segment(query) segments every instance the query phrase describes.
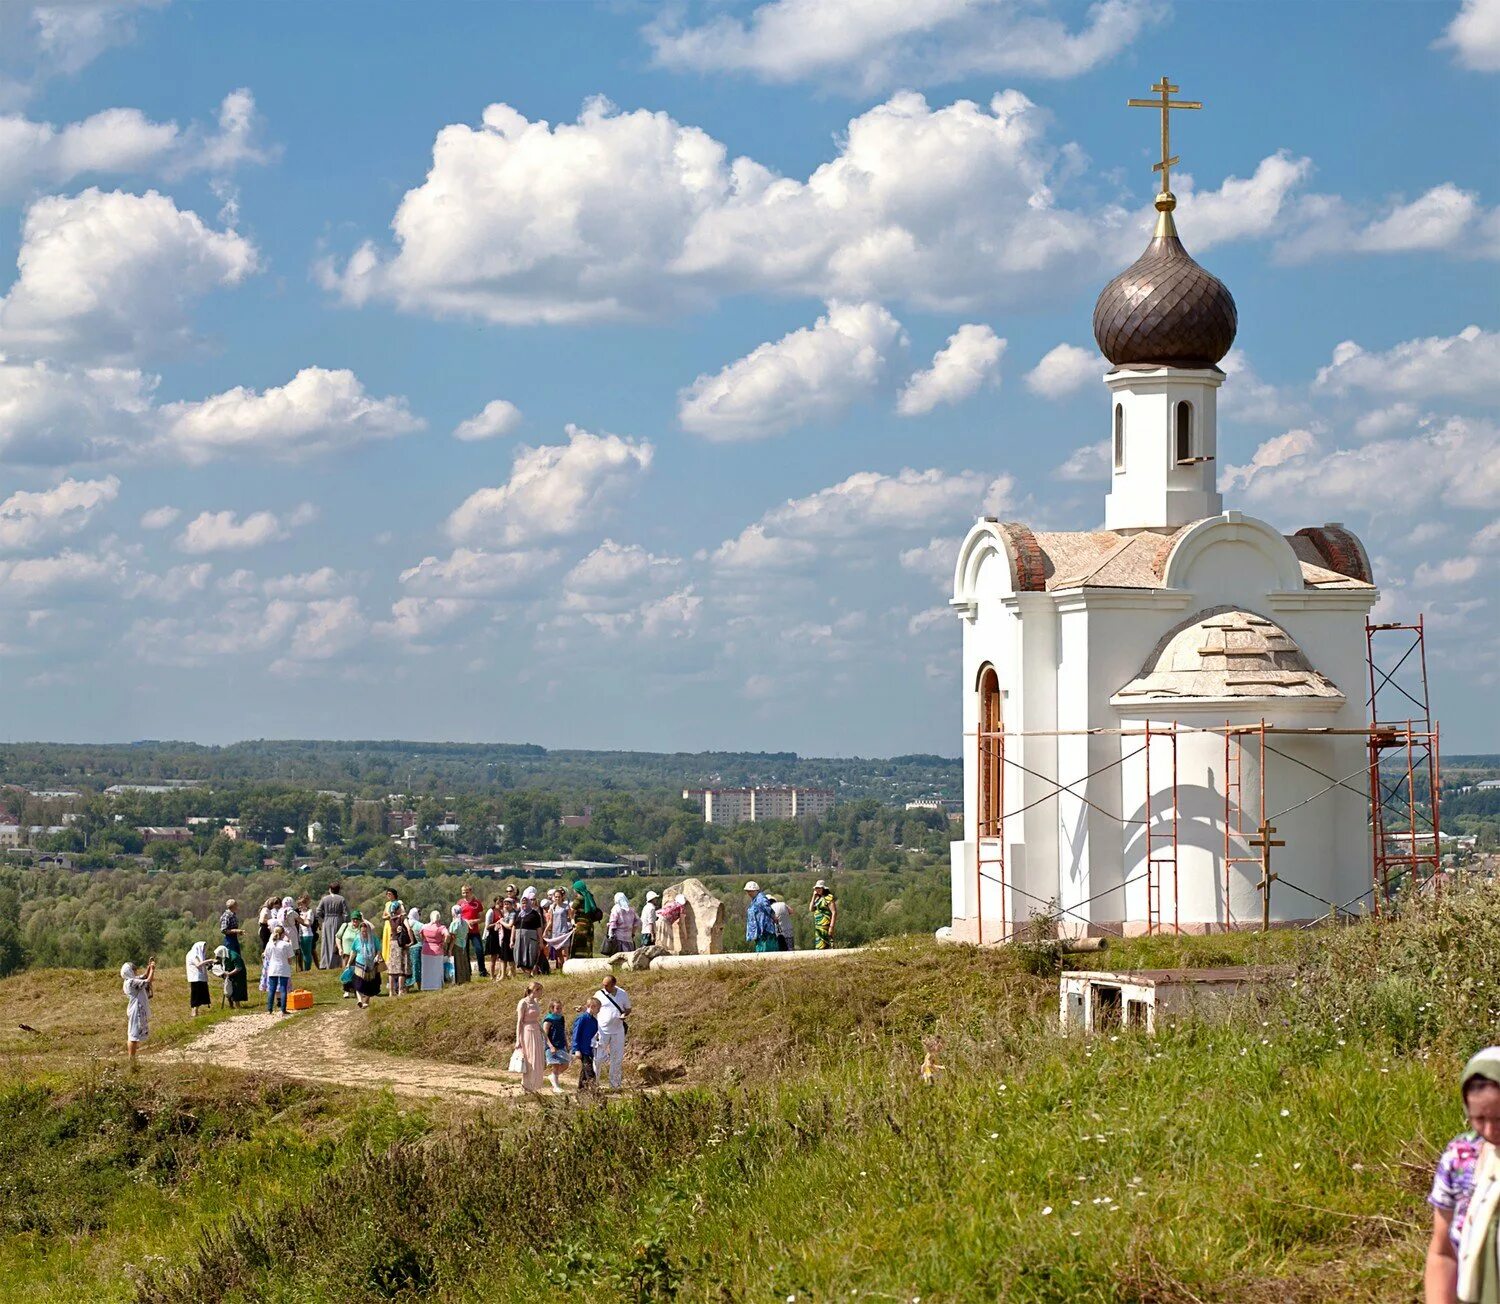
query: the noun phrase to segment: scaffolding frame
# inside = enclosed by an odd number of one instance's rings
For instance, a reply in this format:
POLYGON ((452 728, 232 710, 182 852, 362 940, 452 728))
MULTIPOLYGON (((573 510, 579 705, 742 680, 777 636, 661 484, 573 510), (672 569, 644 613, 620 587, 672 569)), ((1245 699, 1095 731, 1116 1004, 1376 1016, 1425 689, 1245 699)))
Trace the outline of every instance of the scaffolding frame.
POLYGON ((1369 694, 1366 705, 1371 728, 1368 746, 1371 825, 1372 880, 1377 912, 1404 889, 1437 891, 1441 883, 1439 727, 1432 721, 1426 664, 1424 620, 1419 615, 1415 623, 1366 623, 1369 694), (1385 758, 1394 752, 1398 762, 1394 779, 1387 782, 1385 758), (1424 781, 1428 794, 1427 814, 1421 813, 1418 783, 1424 781), (1393 716, 1384 708, 1394 700, 1397 710, 1393 716), (1423 842, 1430 842, 1430 850, 1421 850, 1423 842), (1394 650, 1382 655, 1385 646, 1394 650))
POLYGON ((1144 869, 1106 891, 1122 891, 1145 878, 1147 935, 1180 930, 1178 739, 1191 734, 1222 734, 1224 751, 1223 896, 1219 919, 1209 926, 1231 931, 1245 926, 1233 917, 1231 898, 1235 865, 1260 865, 1263 912, 1268 912, 1273 880, 1325 906, 1332 921, 1351 915, 1368 897, 1376 916, 1386 911, 1395 896, 1409 887, 1435 889, 1441 875, 1439 727, 1431 720, 1422 623, 1367 624, 1367 656, 1370 688, 1368 725, 1363 728, 1273 725, 1267 722, 1206 726, 1145 722, 1136 726, 1056 730, 975 729, 975 812, 984 810, 983 776, 992 768, 998 788, 994 817, 976 825, 974 904, 976 942, 985 943, 984 884, 995 883, 999 892, 999 935, 989 941, 1011 941, 1020 925, 1011 897, 1028 896, 1055 925, 1071 914, 1092 929, 1104 927, 1078 913, 1094 896, 1066 908, 1024 892, 1008 873, 1005 825, 1037 804, 1069 796, 1123 826, 1142 827, 1144 869), (1358 793, 1368 804, 1371 839, 1371 887, 1349 902, 1332 902, 1269 869, 1269 847, 1256 855, 1235 853, 1236 844, 1248 848, 1252 827, 1264 840, 1272 821, 1340 788, 1358 793), (1141 745, 1066 783, 1028 767, 1007 754, 1006 739, 1096 737, 1141 738, 1141 745), (1270 739, 1281 737, 1359 736, 1365 740, 1368 761, 1349 776, 1334 776, 1274 746, 1270 739), (1108 811, 1077 790, 1083 783, 1142 754, 1145 797, 1139 808, 1144 818, 1108 811), (1272 755, 1314 772, 1326 785, 1281 812, 1267 810, 1267 771, 1272 755), (1011 767, 1047 785, 1049 791, 1013 811, 1007 809, 1005 775, 1011 767), (1377 663, 1376 635, 1402 632, 1414 637, 1388 670, 1377 663), (1243 769, 1247 745, 1258 755, 1252 826, 1244 789, 1243 769), (1381 719, 1382 694, 1407 698, 1413 709, 1406 718, 1381 719), (1170 783, 1153 784, 1153 742, 1166 742, 1170 783), (1393 784, 1382 779, 1382 758, 1393 752, 1406 759, 1393 784), (1428 815, 1421 815, 1416 784, 1425 778, 1429 795, 1428 815), (1170 882, 1170 926, 1163 913, 1170 882), (1358 777, 1367 780, 1364 790, 1350 786, 1358 777), (1405 682, 1399 673, 1416 656, 1405 682), (1430 836, 1431 851, 1419 849, 1430 836))

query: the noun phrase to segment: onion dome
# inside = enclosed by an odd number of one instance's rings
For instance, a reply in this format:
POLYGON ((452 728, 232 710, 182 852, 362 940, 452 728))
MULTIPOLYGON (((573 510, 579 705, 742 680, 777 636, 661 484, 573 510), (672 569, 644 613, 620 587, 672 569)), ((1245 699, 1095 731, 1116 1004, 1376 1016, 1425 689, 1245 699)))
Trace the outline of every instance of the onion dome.
POLYGON ((1237 311, 1233 298, 1224 284, 1193 260, 1178 237, 1172 215, 1176 198, 1168 192, 1157 196, 1156 206, 1160 214, 1154 237, 1138 260, 1108 283, 1097 300, 1093 318, 1094 336, 1103 354, 1113 366, 1207 367, 1216 365, 1232 347, 1237 327, 1237 311))

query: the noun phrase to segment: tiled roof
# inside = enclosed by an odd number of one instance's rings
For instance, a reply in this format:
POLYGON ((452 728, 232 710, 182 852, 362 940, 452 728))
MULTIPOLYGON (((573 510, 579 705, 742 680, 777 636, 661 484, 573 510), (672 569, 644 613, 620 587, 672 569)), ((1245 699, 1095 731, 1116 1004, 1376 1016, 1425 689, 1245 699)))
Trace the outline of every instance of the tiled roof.
MULTIPOLYGON (((1051 591, 1075 587, 1097 588, 1162 589, 1167 560, 1180 533, 1191 527, 1125 533, 1105 530, 1077 532, 1034 532, 1022 524, 1006 522, 999 525, 1022 564, 1016 566, 1021 591, 1051 591)), ((1315 527, 1286 537, 1300 564, 1305 587, 1312 589, 1362 589, 1372 587, 1364 553, 1355 537, 1339 527, 1315 527)))

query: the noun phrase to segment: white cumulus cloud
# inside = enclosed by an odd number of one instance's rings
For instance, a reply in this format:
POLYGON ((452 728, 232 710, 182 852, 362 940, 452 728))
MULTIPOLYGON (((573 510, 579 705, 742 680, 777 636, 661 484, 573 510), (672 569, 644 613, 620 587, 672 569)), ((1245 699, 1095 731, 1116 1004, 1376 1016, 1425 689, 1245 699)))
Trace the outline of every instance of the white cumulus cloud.
POLYGON ((916 4, 895 0, 766 0, 745 19, 723 14, 700 26, 684 26, 673 16, 652 23, 645 32, 660 65, 703 72, 740 71, 770 82, 843 80, 863 91, 913 82, 934 83, 973 75, 1018 74, 1055 78, 1073 77, 1114 58, 1165 10, 1151 0, 1104 0, 1091 6, 1077 30, 1049 12, 1050 4, 1021 4, 1011 0, 929 0, 916 4))
POLYGON ((171 199, 153 190, 143 195, 89 189, 75 196, 49 196, 32 203, 23 221, 17 278, 0 304, 0 345, 17 352, 118 363, 180 347, 193 339, 188 318, 192 303, 214 289, 235 286, 259 268, 256 247, 233 230, 213 231, 193 212, 178 209, 171 199))
POLYGON ((145 511, 141 517, 139 522, 142 529, 154 531, 170 528, 179 518, 181 514, 180 509, 169 505, 165 505, 145 511))
POLYGON ((120 483, 115 476, 100 480, 84 480, 66 479, 51 489, 37 492, 17 491, 0 503, 0 548, 11 550, 29 549, 53 539, 76 534, 88 526, 101 510, 117 497, 120 483))
POLYGON ((187 524, 175 544, 180 550, 195 554, 248 549, 289 538, 292 531, 316 518, 316 510, 309 504, 304 504, 283 515, 266 510, 249 513, 242 518, 232 510, 204 511, 187 524))
POLYGON ((286 385, 260 391, 240 386, 206 399, 169 404, 160 409, 160 447, 192 463, 203 463, 222 456, 240 454, 297 460, 373 441, 386 440, 421 429, 425 423, 411 413, 404 397, 371 397, 352 371, 307 367, 298 372, 286 385))
POLYGON ((950 337, 945 346, 935 354, 931 366, 912 375, 898 397, 897 411, 904 416, 924 415, 942 404, 957 404, 972 396, 987 382, 998 383, 1000 362, 1008 341, 998 337, 989 326, 982 324, 964 324, 950 337))
POLYGON ((1500 71, 1500 0, 1464 0, 1459 11, 1436 44, 1453 50, 1457 63, 1472 70, 1491 72, 1500 71))
POLYGON ((1078 391, 1091 381, 1099 379, 1104 373, 1105 365, 1096 350, 1089 350, 1062 342, 1046 353, 1026 376, 1027 388, 1040 396, 1051 399, 1058 399, 1078 391))
POLYGON ((832 303, 812 327, 799 329, 772 343, 765 343, 713 376, 701 375, 679 394, 679 420, 684 429, 715 441, 757 439, 780 433, 815 420, 832 420, 878 384, 886 369, 889 351, 902 337, 900 324, 881 306, 872 303, 850 304, 832 303))
POLYGON ((456 544, 494 544, 512 548, 538 540, 573 534, 597 521, 616 499, 630 489, 649 468, 655 451, 650 443, 609 434, 595 434, 571 424, 566 427, 567 444, 520 448, 515 457, 510 478, 504 485, 476 490, 447 519, 447 532, 456 544))
POLYGON ((480 412, 460 422, 454 431, 454 437, 462 441, 470 442, 502 437, 512 434, 521 424, 522 414, 514 404, 506 400, 497 399, 488 402, 480 412))
POLYGON ((554 550, 489 551, 463 547, 455 549, 447 558, 428 556, 416 565, 401 572, 400 582, 414 593, 427 596, 471 598, 502 596, 536 586, 541 576, 557 564, 560 555, 554 550))
POLYGON ((1500 334, 1471 325, 1452 337, 1428 337, 1404 341, 1383 352, 1369 352, 1351 340, 1337 345, 1329 365, 1318 370, 1317 384, 1339 394, 1351 389, 1429 399, 1437 396, 1492 402, 1500 398, 1500 334))

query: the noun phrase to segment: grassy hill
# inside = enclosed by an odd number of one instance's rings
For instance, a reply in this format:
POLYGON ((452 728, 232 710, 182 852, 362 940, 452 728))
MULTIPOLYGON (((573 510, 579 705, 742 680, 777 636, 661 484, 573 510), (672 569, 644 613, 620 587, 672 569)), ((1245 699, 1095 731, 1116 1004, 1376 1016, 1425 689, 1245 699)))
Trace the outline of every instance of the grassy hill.
MULTIPOLYGON (((1483 886, 1422 907, 1379 929, 1133 942, 1090 959, 1109 968, 1267 958, 1296 964, 1295 974, 1214 1022, 1085 1041, 1055 1032, 1056 985, 1044 958, 902 941, 832 963, 638 975, 627 981, 638 1007, 628 1058, 683 1073, 670 1089, 580 1105, 575 1099, 420 1106, 360 1087, 360 1049, 436 1064, 499 1063, 509 1052, 517 985, 483 985, 376 1005, 357 1034, 343 1090, 146 1060, 132 1077, 106 1056, 124 1013, 114 982, 104 976, 32 972, 0 984, 0 1113, 0 1298, 174 1301, 530 1300, 571 1291, 590 1299, 716 1301, 872 1299, 1170 1302, 1395 1301, 1413 1298, 1429 1221, 1423 1198, 1437 1150, 1461 1125, 1454 1073, 1500 1011, 1500 902, 1483 886), (942 1033, 947 1071, 932 1089, 918 1080, 921 1035, 942 1033)), ((181 975, 167 974, 156 1006, 164 1040, 183 1038, 181 975)), ((573 1003, 587 984, 565 977, 547 989, 573 1003)))

